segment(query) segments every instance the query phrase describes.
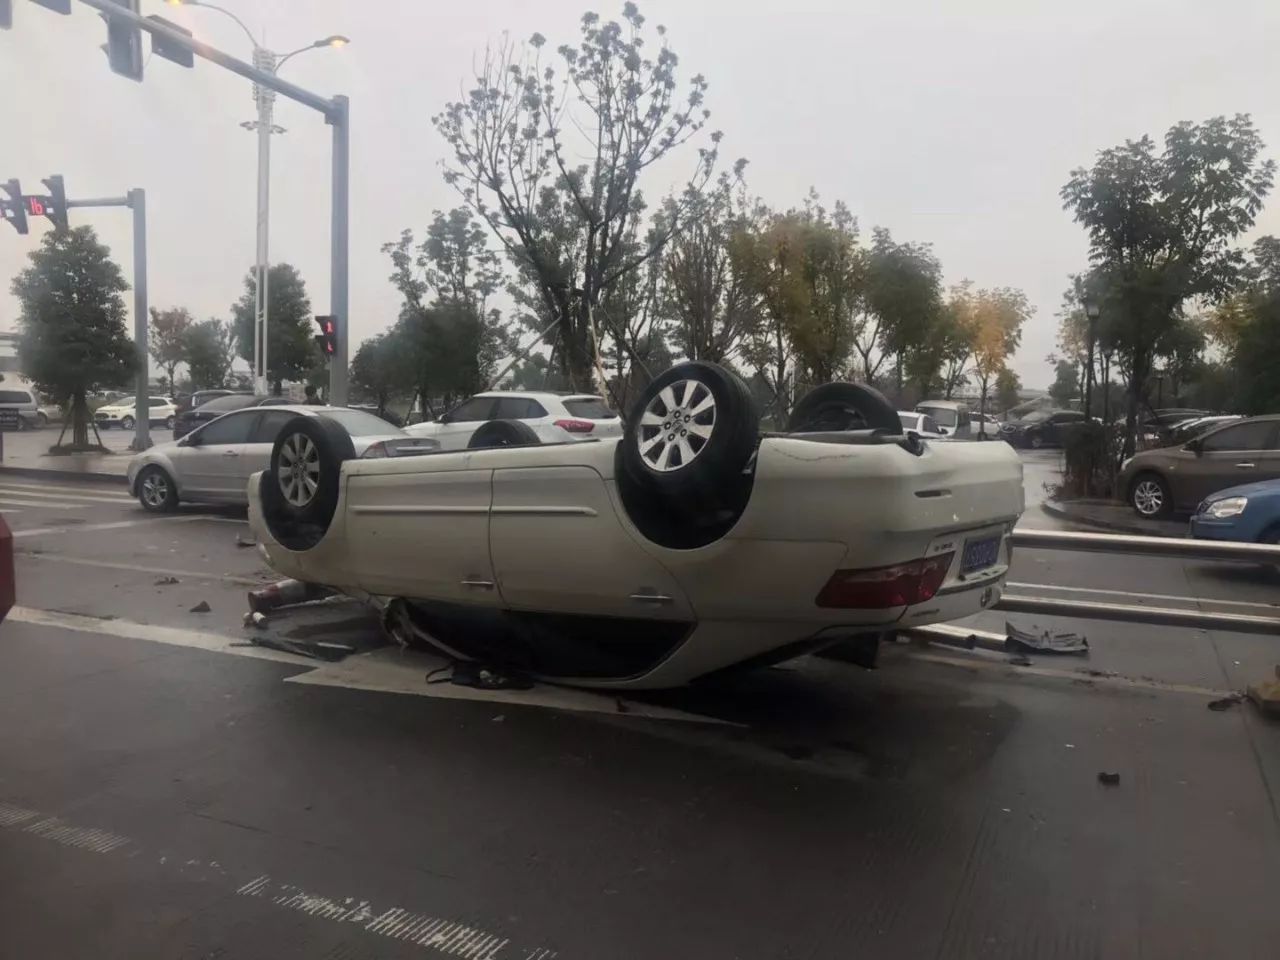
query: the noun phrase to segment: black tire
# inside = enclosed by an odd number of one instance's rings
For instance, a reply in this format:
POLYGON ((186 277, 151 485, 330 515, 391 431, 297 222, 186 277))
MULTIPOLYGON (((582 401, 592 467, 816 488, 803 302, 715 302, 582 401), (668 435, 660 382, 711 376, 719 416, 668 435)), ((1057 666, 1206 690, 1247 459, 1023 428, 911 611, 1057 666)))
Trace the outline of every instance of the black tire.
POLYGON ((1029 448, 1038 450, 1044 448, 1045 444, 1043 436, 1037 432, 1027 433, 1025 440, 1026 444, 1029 448))
POLYGON ((742 475, 755 450, 758 438, 759 415, 749 390, 736 374, 716 364, 697 361, 678 364, 657 377, 643 392, 628 416, 621 449, 624 467, 631 478, 643 486, 673 499, 731 488, 742 475))
POLYGON ((140 505, 149 512, 158 513, 167 513, 175 510, 179 502, 177 490, 173 480, 165 470, 158 466, 147 466, 138 475, 135 489, 140 505))
POLYGON ((1136 476, 1131 483, 1128 498, 1131 506, 1137 515, 1145 519, 1159 519, 1169 516, 1173 509, 1172 494, 1166 481, 1159 474, 1152 472, 1144 472, 1136 476))
POLYGON ((269 521, 273 519, 295 525, 304 525, 323 534, 332 519, 337 503, 342 462, 355 457, 354 447, 347 430, 326 416, 299 415, 284 425, 273 446, 269 473, 263 478, 261 486, 264 514, 269 521))
POLYGON ((840 382, 820 385, 802 397, 793 410, 788 421, 787 431, 793 433, 873 429, 895 434, 902 433, 902 425, 896 410, 878 390, 865 384, 840 382))
POLYGON ((164 423, 165 427, 171 431, 175 428, 175 417, 171 415, 167 417, 164 423))
POLYGON ((132 430, 135 426, 136 422, 134 416, 126 415, 120 420, 120 425, 123 430, 132 430))
POLYGON ((43 412, 37 412, 36 417, 36 426, 40 428, 44 428, 48 426, 49 422, 48 416, 43 412))
POLYGON ((517 420, 492 420, 484 423, 474 431, 467 445, 467 449, 480 449, 511 446, 539 445, 541 441, 535 431, 524 422, 517 420))

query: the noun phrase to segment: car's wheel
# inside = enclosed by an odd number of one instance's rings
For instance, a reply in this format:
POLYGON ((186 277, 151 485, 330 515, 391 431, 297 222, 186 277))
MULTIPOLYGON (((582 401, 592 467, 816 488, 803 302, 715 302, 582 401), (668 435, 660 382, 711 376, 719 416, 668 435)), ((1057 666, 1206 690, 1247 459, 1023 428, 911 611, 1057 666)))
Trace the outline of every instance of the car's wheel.
POLYGON ((326 529, 335 511, 339 490, 339 477, 342 461, 354 458, 354 449, 349 433, 334 420, 323 416, 300 415, 288 422, 280 432, 273 446, 269 474, 264 479, 264 505, 281 518, 326 529))
POLYGON ((467 449, 480 449, 498 447, 536 445, 540 444, 540 439, 534 430, 527 424, 518 420, 492 420, 484 423, 474 431, 467 445, 467 449))
POLYGON ((176 487, 172 479, 165 470, 157 466, 147 466, 139 475, 136 488, 140 504, 147 511, 159 513, 174 511, 178 504, 178 496, 176 487))
POLYGON ((677 497, 700 490, 724 487, 741 475, 755 449, 758 437, 758 415, 749 392, 735 374, 716 364, 695 361, 678 364, 659 376, 647 387, 631 411, 623 441, 623 460, 628 473, 647 487, 677 497))
POLYGON ((136 422, 133 416, 127 415, 120 420, 120 425, 123 430, 132 430, 134 427, 136 422))
POLYGON ((1026 440, 1027 445, 1033 449, 1040 450, 1046 445, 1043 437, 1040 433, 1031 433, 1027 435, 1026 440))
POLYGON ((164 422, 165 427, 171 431, 172 431, 175 425, 175 418, 173 415, 169 415, 164 422))
POLYGON ((896 410, 878 390, 865 384, 837 382, 820 385, 804 395, 796 405, 788 421, 788 432, 846 431, 856 429, 877 429, 897 434, 902 432, 902 425, 896 410))
POLYGON ((40 428, 48 427, 49 421, 48 415, 41 411, 38 411, 36 415, 36 425, 40 428))
POLYGON ((1167 516, 1172 511, 1172 496, 1167 483, 1157 474, 1148 472, 1138 475, 1130 486, 1129 497, 1131 505, 1138 515, 1147 519, 1155 519, 1167 516))

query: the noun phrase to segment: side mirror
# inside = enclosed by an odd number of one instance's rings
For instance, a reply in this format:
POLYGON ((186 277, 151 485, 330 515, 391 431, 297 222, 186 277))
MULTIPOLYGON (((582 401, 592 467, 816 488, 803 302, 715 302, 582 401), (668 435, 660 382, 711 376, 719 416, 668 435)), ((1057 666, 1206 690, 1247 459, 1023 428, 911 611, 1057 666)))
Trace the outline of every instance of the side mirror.
POLYGON ((1197 456, 1201 456, 1203 452, 1202 442, 1199 438, 1195 438, 1186 443, 1184 449, 1192 452, 1197 456))
POLYGON ((949 435, 949 430, 945 427, 939 426, 939 433, 944 436, 949 435))
POLYGON ((178 445, 183 447, 198 446, 199 442, 198 434, 190 433, 178 439, 178 445))

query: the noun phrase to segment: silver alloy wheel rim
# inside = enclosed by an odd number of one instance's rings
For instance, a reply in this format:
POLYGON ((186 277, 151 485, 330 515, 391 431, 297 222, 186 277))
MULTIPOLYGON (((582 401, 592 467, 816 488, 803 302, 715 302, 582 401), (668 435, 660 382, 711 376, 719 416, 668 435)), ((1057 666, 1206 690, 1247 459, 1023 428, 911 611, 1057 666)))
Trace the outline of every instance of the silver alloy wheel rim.
POLYGON ((1039 449, 1043 444, 1043 439, 1038 435, 1033 435, 1030 441, 1030 445, 1034 448, 1039 449))
POLYGON ((1163 505, 1163 492, 1159 484, 1151 480, 1145 480, 1138 483, 1134 489, 1133 502, 1139 513, 1145 516, 1150 516, 1159 512, 1163 505))
POLYGON ((135 424, 134 418, 125 416, 127 417, 122 419, 121 424, 122 428, 127 429, 131 429, 135 424))
POLYGON ((162 507, 168 499, 168 482, 164 475, 157 472, 153 472, 144 477, 141 488, 142 497, 146 505, 153 507, 162 507))
POLYGON ((716 420, 716 404, 714 395, 707 385, 697 380, 680 380, 666 386, 646 405, 637 428, 636 439, 639 454, 651 469, 661 473, 673 472, 688 466, 708 445, 714 433, 716 420))
POLYGON ((319 452, 313 441, 303 433, 295 433, 287 438, 281 446, 277 473, 279 486, 282 494, 289 503, 297 507, 305 507, 315 497, 319 484, 320 473, 319 452))

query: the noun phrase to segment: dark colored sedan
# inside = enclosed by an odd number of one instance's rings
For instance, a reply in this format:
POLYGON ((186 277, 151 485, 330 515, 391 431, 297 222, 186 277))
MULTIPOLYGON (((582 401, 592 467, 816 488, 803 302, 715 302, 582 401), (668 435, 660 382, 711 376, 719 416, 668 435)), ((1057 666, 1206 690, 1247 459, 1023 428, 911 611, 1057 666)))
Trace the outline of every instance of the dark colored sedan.
POLYGON ((254 406, 282 405, 291 403, 290 398, 272 396, 262 397, 247 393, 233 393, 214 398, 198 406, 180 413, 176 416, 173 433, 174 439, 179 439, 201 425, 229 412, 254 406))
POLYGON ((1015 447, 1029 447, 1035 449, 1052 446, 1061 446, 1066 434, 1073 427, 1084 423, 1086 418, 1083 413, 1065 410, 1037 411, 1020 420, 1006 422, 1000 426, 1000 437, 1015 447))

